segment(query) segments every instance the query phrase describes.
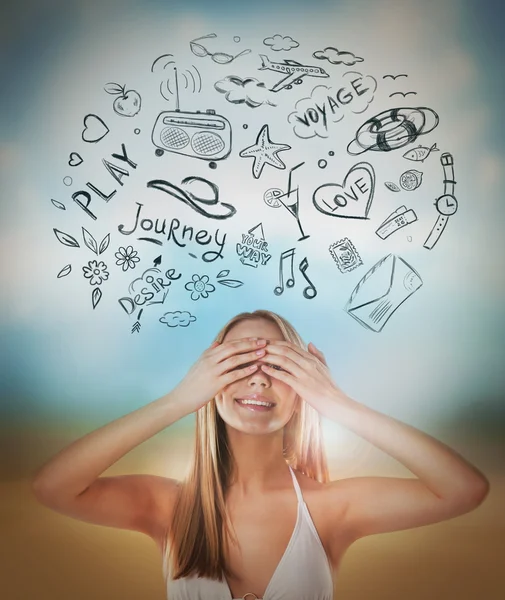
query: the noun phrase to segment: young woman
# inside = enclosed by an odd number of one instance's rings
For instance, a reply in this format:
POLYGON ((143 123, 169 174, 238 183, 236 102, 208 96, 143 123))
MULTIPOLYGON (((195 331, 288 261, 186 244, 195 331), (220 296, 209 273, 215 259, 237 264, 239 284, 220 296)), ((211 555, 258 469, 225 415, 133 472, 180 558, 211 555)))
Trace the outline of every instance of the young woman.
POLYGON ((475 509, 487 495, 489 483, 481 472, 444 444, 414 428, 351 399, 332 380, 323 355, 311 342, 307 348, 288 321, 266 310, 236 315, 223 329, 175 389, 163 397, 88 434, 65 448, 41 468, 32 482, 37 499, 50 508, 83 521, 144 532, 156 542, 162 554, 169 600, 332 600, 333 580, 343 555, 354 541, 364 536, 422 526, 455 517, 475 509), (104 471, 133 448, 186 415, 196 411, 195 453, 186 481, 146 475, 100 477, 104 471), (320 427, 320 415, 342 424, 405 465, 417 478, 360 477, 329 481, 320 427))

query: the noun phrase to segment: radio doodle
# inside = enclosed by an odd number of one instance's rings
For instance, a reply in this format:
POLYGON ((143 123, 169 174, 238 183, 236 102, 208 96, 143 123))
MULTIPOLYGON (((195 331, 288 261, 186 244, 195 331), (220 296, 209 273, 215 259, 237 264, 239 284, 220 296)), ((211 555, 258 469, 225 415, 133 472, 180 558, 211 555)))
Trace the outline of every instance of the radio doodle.
POLYGON ((220 115, 216 115, 214 110, 210 109, 203 113, 182 112, 179 110, 162 112, 157 119, 152 132, 152 143, 161 150, 171 152, 205 160, 220 160, 226 158, 231 153, 231 126, 228 120, 220 115))
POLYGON ((208 109, 205 113, 181 111, 179 107, 178 84, 176 90, 177 105, 175 111, 164 111, 159 114, 154 126, 152 134, 152 142, 157 148, 156 153, 159 157, 166 151, 204 160, 220 160, 226 158, 231 153, 231 125, 227 119, 215 113, 213 109, 208 109))

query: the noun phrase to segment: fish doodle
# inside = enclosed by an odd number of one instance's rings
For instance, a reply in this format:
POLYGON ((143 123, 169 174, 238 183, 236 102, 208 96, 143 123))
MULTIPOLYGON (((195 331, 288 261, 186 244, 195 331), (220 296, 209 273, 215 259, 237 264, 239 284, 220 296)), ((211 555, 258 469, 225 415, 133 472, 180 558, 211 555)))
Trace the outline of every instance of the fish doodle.
POLYGON ((425 162, 423 161, 434 151, 439 151, 435 143, 431 148, 426 147, 421 145, 413 149, 406 152, 403 156, 406 160, 425 162))

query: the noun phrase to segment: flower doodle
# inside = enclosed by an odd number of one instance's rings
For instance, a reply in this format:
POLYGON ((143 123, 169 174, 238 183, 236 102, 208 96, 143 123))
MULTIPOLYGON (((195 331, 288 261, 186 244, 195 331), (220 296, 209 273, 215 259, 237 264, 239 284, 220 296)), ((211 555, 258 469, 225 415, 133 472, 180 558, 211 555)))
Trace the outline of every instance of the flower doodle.
POLYGON ((194 274, 191 281, 185 284, 185 289, 191 292, 191 299, 195 301, 202 297, 207 298, 210 292, 215 291, 215 286, 209 283, 209 277, 206 275, 201 276, 194 274))
POLYGON ((88 262, 88 266, 82 267, 84 273, 84 277, 90 279, 90 285, 101 285, 102 282, 108 279, 109 275, 106 264, 102 261, 98 262, 95 260, 88 262))
POLYGON ((122 270, 126 271, 129 269, 134 269, 136 265, 135 263, 139 262, 140 259, 136 250, 134 250, 132 246, 128 246, 127 248, 119 247, 119 251, 115 253, 116 259, 117 257, 116 263, 118 266, 122 266, 122 270))

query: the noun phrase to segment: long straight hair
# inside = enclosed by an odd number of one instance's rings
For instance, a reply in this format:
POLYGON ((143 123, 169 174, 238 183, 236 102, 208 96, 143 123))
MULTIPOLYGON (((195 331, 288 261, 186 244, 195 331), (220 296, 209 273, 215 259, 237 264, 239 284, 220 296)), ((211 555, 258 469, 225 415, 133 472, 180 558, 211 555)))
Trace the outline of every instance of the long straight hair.
MULTIPOLYGON (((235 575, 226 563, 225 554, 229 539, 236 541, 226 509, 225 494, 231 478, 234 459, 229 446, 225 423, 217 411, 214 398, 196 412, 196 431, 193 458, 188 474, 181 486, 165 541, 163 561, 163 574, 172 580, 192 576, 221 580, 235 575)), ((288 465, 315 480, 324 483, 329 481, 328 471, 322 436, 320 414, 300 397, 299 408, 284 427, 283 438, 283 455, 288 465)), ((215 341, 221 342, 232 327, 243 320, 260 318, 270 320, 278 326, 285 339, 306 350, 306 346, 292 325, 276 313, 264 310, 258 310, 251 313, 245 311, 231 319, 216 336, 215 341)))

